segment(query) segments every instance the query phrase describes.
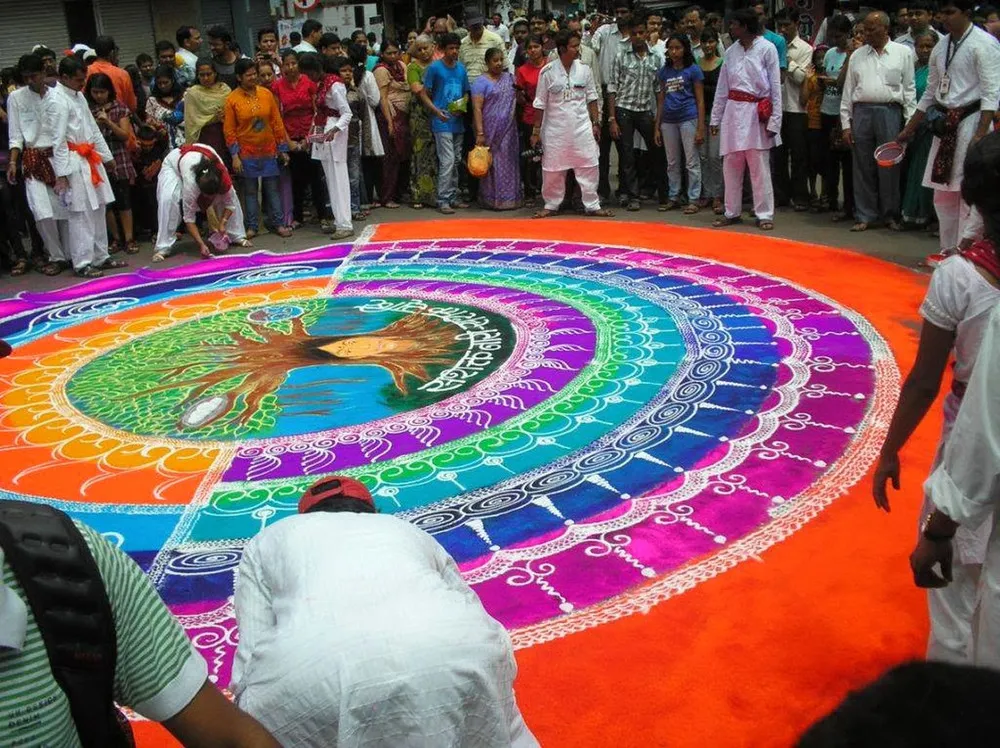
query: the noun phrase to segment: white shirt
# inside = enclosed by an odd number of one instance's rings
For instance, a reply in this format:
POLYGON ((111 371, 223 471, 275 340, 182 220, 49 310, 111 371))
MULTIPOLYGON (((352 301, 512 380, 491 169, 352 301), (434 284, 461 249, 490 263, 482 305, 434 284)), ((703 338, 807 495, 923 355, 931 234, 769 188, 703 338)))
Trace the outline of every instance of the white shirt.
POLYGON ((783 112, 800 113, 806 112, 800 100, 801 94, 801 87, 805 80, 809 69, 812 64, 813 47, 796 35, 787 45, 788 70, 783 90, 783 112))
POLYGON ((516 669, 511 640, 501 624, 489 616, 447 552, 430 536, 399 517, 384 515, 321 512, 285 518, 265 528, 245 546, 236 578, 234 604, 240 639, 233 666, 232 689, 238 705, 261 722, 283 746, 473 746, 484 748, 533 748, 538 745, 522 721, 512 692, 516 669))
POLYGON ((847 63, 848 68, 842 92, 840 113, 843 129, 850 129, 854 105, 859 103, 882 104, 897 104, 903 107, 904 120, 909 118, 916 109, 914 76, 915 56, 912 49, 892 41, 888 41, 881 54, 867 44, 859 48, 852 54, 847 63))
POLYGON ((602 26, 595 32, 592 39, 591 46, 598 54, 601 79, 605 85, 612 79, 612 71, 615 60, 620 52, 630 48, 628 37, 623 35, 619 30, 616 24, 610 23, 602 26))
MULTIPOLYGON (((162 172, 173 172, 175 178, 180 184, 180 198, 182 209, 182 218, 185 223, 195 223, 200 208, 198 202, 201 193, 194 171, 204 157, 202 153, 190 152, 182 156, 178 147, 170 152, 163 160, 162 172)), ((213 204, 223 211, 228 208, 234 212, 239 204, 235 189, 231 187, 228 192, 217 196, 213 204)), ((164 195, 158 188, 158 200, 176 199, 174 189, 175 181, 164 178, 159 180, 158 187, 165 186, 164 195)), ((203 147, 215 153, 214 149, 202 143, 203 147)))
POLYGON ((57 177, 67 177, 70 188, 69 211, 76 212, 98 210, 115 200, 104 164, 113 161, 113 156, 91 112, 83 93, 74 91, 60 82, 44 100, 43 111, 47 124, 51 124, 54 142, 52 163, 57 177), (97 186, 92 183, 90 165, 83 157, 68 147, 70 142, 78 144, 91 143, 103 161, 96 169, 102 180, 97 186))
POLYGON ((10 149, 39 148, 48 148, 53 146, 51 127, 43 127, 43 101, 55 91, 47 87, 43 89, 44 95, 37 94, 26 85, 9 94, 7 107, 10 149))
POLYGON ((949 109, 959 108, 980 101, 983 110, 996 111, 1000 94, 1000 43, 990 34, 975 26, 970 26, 965 39, 960 39, 957 50, 950 40, 950 35, 943 35, 933 50, 929 60, 928 82, 924 95, 916 108, 926 112, 935 103, 949 109), (949 80, 947 93, 941 94, 941 81, 946 72, 949 80), (946 65, 950 46, 952 52, 950 65, 946 65))
MULTIPOLYGON (((352 119, 352 112, 346 96, 346 87, 344 83, 336 83, 328 89, 325 103, 328 108, 339 113, 339 118, 328 117, 324 132, 329 132, 336 127, 339 131, 332 141, 325 143, 318 143, 313 145, 312 152, 313 157, 320 161, 324 157, 328 157, 335 162, 346 162, 348 153, 348 135, 349 125, 352 119)), ((370 75, 365 77, 374 78, 370 75)))
POLYGON ((509 45, 511 40, 509 29, 502 21, 499 26, 494 26, 491 24, 487 25, 486 29, 498 35, 503 41, 505 45, 509 45))
POLYGON ((559 59, 546 64, 540 73, 533 107, 544 111, 540 135, 543 147, 542 168, 546 171, 561 171, 576 168, 585 168, 599 165, 599 148, 594 136, 588 106, 589 102, 596 102, 600 99, 590 67, 575 59, 568 72, 559 59))
MULTIPOLYGON (((935 506, 956 522, 967 528, 977 528, 987 520, 1000 501, 1000 388, 996 387, 996 376, 1000 369, 1000 306, 995 306, 986 325, 978 357, 949 440, 943 451, 941 462, 925 483, 925 491, 935 506)), ((996 537, 991 537, 989 555, 994 556, 992 549, 996 543, 996 537)))
POLYGON ((310 43, 304 40, 301 43, 292 48, 294 52, 301 53, 318 53, 318 50, 310 43))
POLYGON ((780 144, 782 113, 782 92, 777 49, 771 42, 758 35, 748 50, 740 43, 734 43, 724 52, 724 63, 720 69, 719 80, 713 104, 710 125, 720 127, 720 155, 747 150, 767 150, 780 144), (769 98, 772 103, 772 114, 767 123, 759 122, 757 103, 728 100, 730 90, 749 93, 759 98, 769 98))

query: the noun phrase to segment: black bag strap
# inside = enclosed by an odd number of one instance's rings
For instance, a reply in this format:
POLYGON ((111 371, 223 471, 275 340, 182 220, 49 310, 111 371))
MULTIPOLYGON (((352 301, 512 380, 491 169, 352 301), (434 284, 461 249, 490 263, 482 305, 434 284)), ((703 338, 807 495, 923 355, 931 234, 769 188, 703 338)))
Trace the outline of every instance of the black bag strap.
POLYGON ((46 647, 53 675, 66 695, 83 748, 123 748, 133 744, 120 723, 113 698, 117 645, 113 615, 101 574, 82 534, 66 514, 48 505, 4 500, 0 504, 0 546, 24 593, 46 647))

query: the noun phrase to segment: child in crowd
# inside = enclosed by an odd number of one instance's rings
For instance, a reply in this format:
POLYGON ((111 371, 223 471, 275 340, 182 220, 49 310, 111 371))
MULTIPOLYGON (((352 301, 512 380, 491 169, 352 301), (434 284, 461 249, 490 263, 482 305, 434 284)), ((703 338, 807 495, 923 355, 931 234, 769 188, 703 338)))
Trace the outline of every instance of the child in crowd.
POLYGON ((819 44, 813 52, 813 65, 800 89, 801 103, 807 112, 808 180, 811 208, 816 209, 823 205, 829 204, 829 196, 817 192, 823 187, 818 184, 826 174, 826 155, 827 145, 824 140, 821 110, 824 92, 819 78, 824 75, 824 62, 828 46, 819 44))
POLYGON ((359 221, 367 217, 370 213, 362 208, 367 202, 367 192, 362 161, 362 128, 367 103, 363 93, 359 89, 354 80, 355 67, 347 57, 337 59, 343 63, 338 72, 347 90, 347 100, 353 115, 349 124, 348 155, 347 160, 350 184, 352 220, 359 221))
POLYGON ((156 196, 157 182, 162 162, 169 151, 167 132, 146 124, 138 127, 138 150, 134 161, 137 174, 133 194, 136 235, 153 238, 157 232, 157 211, 156 196))
POLYGON ((114 194, 114 203, 108 206, 107 217, 109 232, 112 238, 108 253, 115 254, 123 249, 129 254, 137 254, 140 248, 135 240, 131 202, 131 187, 135 183, 136 173, 132 158, 136 145, 129 112, 125 105, 117 101, 114 86, 109 76, 99 72, 89 78, 86 85, 86 96, 92 112, 114 158, 107 168, 110 185, 114 194))

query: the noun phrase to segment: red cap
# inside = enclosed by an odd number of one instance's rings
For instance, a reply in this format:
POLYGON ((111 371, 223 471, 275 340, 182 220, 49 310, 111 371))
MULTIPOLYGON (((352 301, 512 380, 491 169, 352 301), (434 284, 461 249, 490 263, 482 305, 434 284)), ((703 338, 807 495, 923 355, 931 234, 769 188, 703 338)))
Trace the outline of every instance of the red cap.
POLYGON ((368 489, 361 482, 347 477, 334 475, 323 478, 308 489, 303 495, 298 504, 298 513, 304 513, 323 500, 331 498, 347 498, 359 500, 369 504, 375 506, 373 498, 368 489))
POLYGON ((12 347, 4 340, 0 339, 0 359, 9 356, 12 352, 12 347))

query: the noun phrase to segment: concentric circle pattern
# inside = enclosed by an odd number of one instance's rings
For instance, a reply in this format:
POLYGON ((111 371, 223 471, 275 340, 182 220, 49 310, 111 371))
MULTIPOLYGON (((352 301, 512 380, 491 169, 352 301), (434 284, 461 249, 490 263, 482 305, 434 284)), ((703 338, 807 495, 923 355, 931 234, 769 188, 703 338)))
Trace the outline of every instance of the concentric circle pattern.
POLYGON ((16 355, 0 363, 0 493, 53 501, 99 529, 137 559, 182 621, 221 684, 227 683, 236 636, 231 603, 233 577, 244 543, 262 528, 293 512, 302 490, 322 475, 340 471, 371 487, 381 511, 398 513, 439 539, 488 608, 523 646, 641 610, 753 556, 800 527, 863 474, 873 457, 895 395, 896 369, 887 347, 864 319, 826 298, 752 270, 660 252, 572 243, 469 239, 341 245, 293 255, 258 254, 161 272, 142 271, 60 291, 0 301, 0 334, 15 344, 16 355))

